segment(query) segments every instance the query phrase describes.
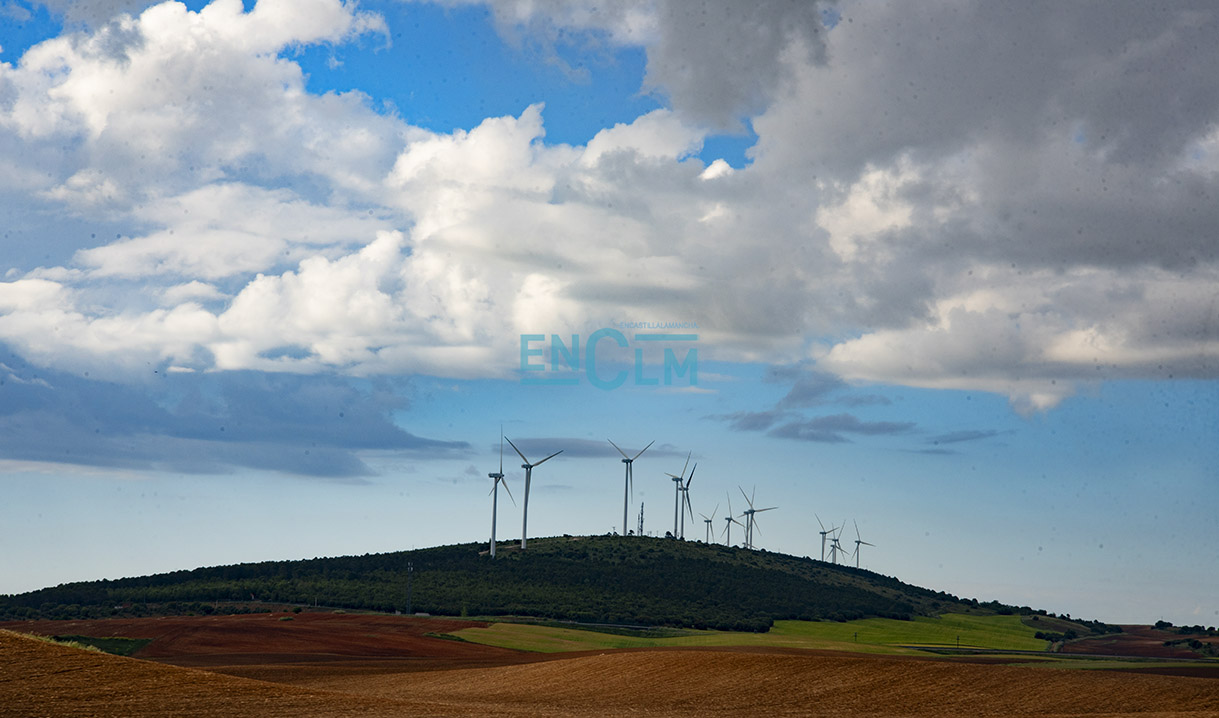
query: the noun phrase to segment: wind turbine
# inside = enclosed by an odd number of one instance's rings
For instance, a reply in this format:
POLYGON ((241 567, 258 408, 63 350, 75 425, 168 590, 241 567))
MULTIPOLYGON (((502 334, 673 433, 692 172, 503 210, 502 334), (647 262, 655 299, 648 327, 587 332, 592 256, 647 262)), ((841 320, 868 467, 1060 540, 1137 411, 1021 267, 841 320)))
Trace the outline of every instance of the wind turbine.
POLYGON ((624 496, 624 505, 623 536, 629 533, 627 529, 627 521, 629 498, 633 490, 633 462, 653 444, 654 440, 632 457, 628 457, 626 453, 611 440, 607 439, 614 447, 623 456, 622 461, 625 465, 624 496))
POLYGON ((726 536, 727 541, 726 545, 731 547, 731 525, 734 523, 739 526, 743 526, 734 516, 731 507, 731 498, 729 494, 728 499, 728 505, 729 515, 723 518, 726 522, 725 530, 721 532, 721 536, 726 536))
MULTIPOLYGON (((753 549, 753 531, 756 525, 755 515, 759 512, 773 510, 779 507, 770 507, 762 509, 755 509, 753 503, 753 497, 745 494, 742 488, 738 486, 739 489, 749 505, 749 509, 741 515, 747 517, 746 530, 746 548, 753 549)), ((753 493, 756 497, 756 486, 753 493)))
POLYGON ((859 560, 860 546, 864 545, 875 546, 874 544, 862 541, 859 532, 857 522, 853 520, 856 529, 857 537, 855 541, 855 551, 854 553, 856 561, 856 568, 859 568, 859 560))
POLYGON ((522 535, 521 540, 521 549, 525 550, 527 541, 527 525, 528 501, 532 468, 540 465, 546 461, 563 452, 563 450, 558 451, 535 463, 531 463, 511 440, 507 439, 509 443, 522 459, 524 463, 522 465, 526 472, 525 477, 525 482, 522 535))
POLYGON ((831 539, 831 547, 830 551, 831 555, 831 562, 837 565, 837 559, 839 554, 846 555, 845 549, 841 546, 839 537, 835 534, 831 539))
POLYGON ((706 526, 705 543, 710 544, 710 539, 712 531, 713 516, 718 510, 718 503, 712 513, 712 518, 704 514, 699 514, 702 518, 706 526))
POLYGON ((684 487, 679 485, 682 496, 681 525, 680 530, 680 538, 684 541, 684 519, 688 512, 693 522, 693 515, 692 506, 688 495, 690 483, 697 468, 697 464, 691 469, 691 473, 686 481, 684 487))
POLYGON ((679 516, 681 491, 686 469, 689 465, 689 462, 692 451, 688 455, 687 460, 683 468, 681 476, 677 476, 670 473, 666 473, 675 483, 675 508, 673 537, 678 538, 678 520, 679 516))
POLYGON ((505 489, 515 505, 514 499, 504 479, 503 468, 503 443, 502 428, 501 430, 500 455, 500 467, 498 472, 488 474, 489 478, 493 479, 493 488, 491 492, 493 499, 493 511, 489 552, 492 559, 496 554, 496 535, 498 487, 501 482, 504 482, 505 489))
POLYGON ((826 539, 827 535, 832 533, 837 530, 837 527, 832 527, 828 530, 825 529, 824 525, 815 513, 815 516, 821 528, 820 534, 821 538, 821 560, 825 562, 825 557, 826 539))

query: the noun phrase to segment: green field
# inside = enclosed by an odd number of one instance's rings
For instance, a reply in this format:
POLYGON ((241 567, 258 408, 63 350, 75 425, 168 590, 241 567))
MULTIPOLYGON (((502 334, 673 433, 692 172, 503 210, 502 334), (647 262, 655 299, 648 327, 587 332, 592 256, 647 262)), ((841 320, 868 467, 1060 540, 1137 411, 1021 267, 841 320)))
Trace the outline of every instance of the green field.
POLYGON ((119 637, 94 637, 75 635, 58 635, 53 637, 54 641, 92 647, 103 652, 121 656, 130 656, 148 644, 153 639, 138 639, 119 637))
POLYGON ((925 646, 956 647, 969 648, 1036 651, 1046 650, 1047 642, 1033 637, 1036 630, 1022 624, 1019 616, 982 616, 947 614, 934 618, 920 617, 910 621, 877 618, 846 622, 777 621, 768 633, 746 633, 715 631, 688 631, 686 635, 664 638, 612 635, 593 631, 511 623, 495 623, 488 627, 465 629, 456 633, 466 641, 535 652, 554 652, 643 647, 736 646, 759 646, 858 651, 872 653, 914 653, 903 646, 925 646))

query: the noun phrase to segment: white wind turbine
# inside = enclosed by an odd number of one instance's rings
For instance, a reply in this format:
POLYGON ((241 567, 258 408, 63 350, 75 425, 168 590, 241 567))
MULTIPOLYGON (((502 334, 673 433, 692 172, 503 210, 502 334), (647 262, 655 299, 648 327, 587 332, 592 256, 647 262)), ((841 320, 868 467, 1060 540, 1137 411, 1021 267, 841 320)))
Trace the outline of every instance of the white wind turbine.
POLYGON ((824 563, 825 559, 826 539, 827 535, 832 533, 838 529, 838 527, 832 527, 828 530, 825 529, 824 525, 815 513, 815 516, 821 528, 820 534, 821 538, 821 559, 824 563))
POLYGON ((753 503, 753 498, 756 497, 756 486, 754 490, 754 496, 746 495, 741 487, 737 486, 751 508, 741 514, 747 518, 746 527, 746 538, 745 547, 749 549, 753 549, 753 531, 756 525, 755 514, 761 512, 775 509, 779 507, 770 507, 762 509, 755 509, 753 503))
POLYGON ((831 539, 831 546, 830 550, 832 563, 837 564, 837 559, 840 554, 844 556, 848 554, 842 546, 841 546, 839 537, 835 534, 831 539))
POLYGON ((718 510, 718 503, 710 517, 704 514, 699 514, 702 518, 705 524, 706 531, 705 536, 705 543, 710 544, 710 540, 712 532, 712 524, 714 519, 712 518, 718 510))
POLYGON ((679 534, 678 529, 680 505, 680 497, 686 469, 689 465, 689 461, 692 454, 691 451, 688 456, 681 475, 677 476, 670 473, 666 473, 675 483, 675 508, 673 537, 677 538, 679 534))
POLYGON ((628 457, 626 453, 611 440, 607 439, 623 457, 622 461, 625 465, 624 498, 623 536, 628 534, 627 525, 628 508, 630 495, 633 493, 633 462, 653 444, 654 440, 632 457, 628 457))
POLYGON ((527 541, 527 526, 528 502, 532 468, 538 466, 562 452, 562 450, 554 453, 535 463, 531 463, 511 440, 507 439, 509 443, 522 459, 524 463, 522 465, 526 472, 525 477, 525 484, 523 504, 523 519, 521 543, 521 549, 525 550, 527 541))
POLYGON ((863 545, 875 546, 875 545, 861 540, 857 523, 853 520, 856 529, 857 537, 855 541, 855 551, 854 553, 856 561, 856 568, 859 568, 859 559, 860 547, 863 545))
POLYGON ((498 472, 488 474, 489 478, 493 479, 493 487, 491 493, 493 497, 493 510, 489 553, 491 558, 494 558, 496 554, 496 536, 498 487, 502 481, 507 491, 515 506, 515 502, 507 485, 504 480, 503 467, 503 449, 502 447, 504 438, 501 431, 500 454, 500 467, 498 472))
POLYGON ((684 486, 679 485, 682 496, 682 506, 681 515, 680 538, 684 541, 684 520, 686 515, 689 514, 693 522, 693 511, 689 496, 689 487, 697 468, 697 463, 691 470, 690 476, 687 479, 684 486))
POLYGON ((731 507, 731 498, 729 494, 728 499, 728 507, 729 515, 723 518, 726 522, 725 530, 721 532, 721 536, 726 536, 726 545, 731 547, 731 525, 735 523, 739 526, 743 526, 734 516, 731 507))

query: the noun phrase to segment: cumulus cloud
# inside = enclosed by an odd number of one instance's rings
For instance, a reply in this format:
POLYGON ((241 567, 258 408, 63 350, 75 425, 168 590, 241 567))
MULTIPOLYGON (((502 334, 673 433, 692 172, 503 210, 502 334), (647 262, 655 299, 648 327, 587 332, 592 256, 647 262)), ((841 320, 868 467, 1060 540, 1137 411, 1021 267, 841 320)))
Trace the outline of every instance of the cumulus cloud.
POLYGON ((1023 412, 1050 409, 1084 382, 1127 377, 1214 377, 1219 276, 1218 84, 1211 75, 1217 11, 1207 5, 1153 8, 1140 4, 997 6, 980 3, 873 3, 843 6, 828 28, 815 4, 496 3, 497 21, 525 36, 564 28, 574 40, 643 47, 649 57, 645 85, 669 98, 670 107, 600 131, 581 145, 548 144, 542 103, 447 134, 412 127, 359 92, 311 94, 287 50, 309 43, 340 43, 388 33, 384 19, 333 0, 311 0, 308 7, 264 0, 247 13, 236 0, 221 0, 196 13, 170 2, 46 41, 0 69, 0 191, 12 238, 44 235, 55 256, 16 246, 0 287, 0 337, 32 360, 66 370, 132 372, 142 367, 503 377, 515 368, 521 333, 587 332, 622 316, 666 316, 696 322, 707 358, 814 366, 773 411, 731 417, 736 426, 813 440, 841 440, 853 432, 847 424, 777 414, 860 397, 842 386, 871 383, 1002 392, 1023 412), (729 127, 743 116, 759 136, 745 169, 695 158, 712 128, 729 127), (85 239, 83 221, 105 227, 85 239))
MULTIPOLYGON (((678 113, 698 124, 725 130, 740 130, 740 119, 765 107, 790 76, 790 62, 818 62, 823 60, 825 27, 820 3, 776 0, 748 3, 719 0, 691 3, 678 0, 635 0, 611 3, 523 0, 489 3, 502 34, 518 43, 532 39, 551 60, 561 62, 561 44, 574 44, 580 47, 600 39, 619 45, 637 45, 646 48, 648 58, 644 89, 666 96, 678 113), (580 35, 578 39, 567 36, 573 30, 580 35)), ((468 0, 450 0, 451 4, 468 4, 468 0)))

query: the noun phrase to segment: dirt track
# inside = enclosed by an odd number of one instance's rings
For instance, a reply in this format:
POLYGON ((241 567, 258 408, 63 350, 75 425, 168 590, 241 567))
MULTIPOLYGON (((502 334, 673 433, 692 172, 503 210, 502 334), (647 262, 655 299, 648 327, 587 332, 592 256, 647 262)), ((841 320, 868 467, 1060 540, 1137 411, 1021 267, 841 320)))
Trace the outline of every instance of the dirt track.
POLYGON ((696 716, 722 712, 772 716, 1219 716, 1219 683, 1215 680, 959 664, 950 662, 816 654, 666 650, 605 653, 486 668, 394 671, 392 659, 321 661, 276 667, 295 676, 297 685, 289 686, 51 645, 9 633, 0 633, 0 716, 96 716, 100 717, 203 716, 250 717, 309 716, 696 716))

